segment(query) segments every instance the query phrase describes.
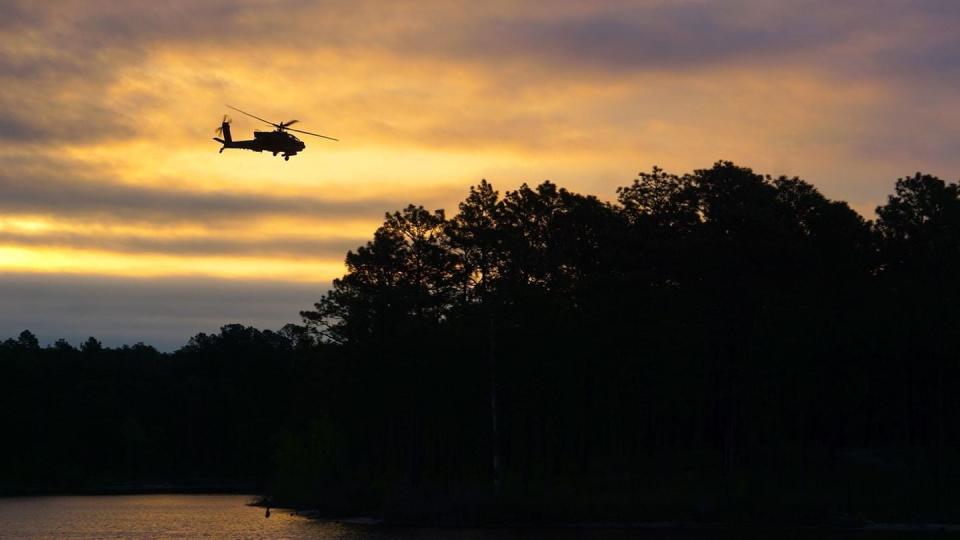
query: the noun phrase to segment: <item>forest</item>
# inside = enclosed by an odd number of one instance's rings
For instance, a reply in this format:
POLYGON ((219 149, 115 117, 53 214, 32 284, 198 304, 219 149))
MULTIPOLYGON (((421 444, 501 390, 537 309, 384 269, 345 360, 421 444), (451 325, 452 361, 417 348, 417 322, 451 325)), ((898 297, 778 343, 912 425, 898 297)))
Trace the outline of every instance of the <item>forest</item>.
POLYGON ((216 335, 198 334, 176 352, 161 353, 144 343, 109 349, 92 337, 77 348, 62 340, 44 347, 29 330, 0 343, 0 417, 7 441, 0 446, 0 493, 84 492, 109 486, 160 483, 246 483, 278 504, 319 509, 324 516, 378 515, 397 522, 484 523, 660 521, 839 524, 873 521, 960 521, 960 347, 956 338, 960 261, 960 186, 920 172, 895 181, 892 193, 870 221, 799 178, 767 176, 722 160, 710 168, 677 175, 654 167, 606 199, 571 192, 548 181, 501 194, 486 180, 473 187, 454 213, 412 205, 387 215, 369 242, 346 254, 346 271, 320 299, 305 298, 300 320, 275 331, 226 324, 216 335))

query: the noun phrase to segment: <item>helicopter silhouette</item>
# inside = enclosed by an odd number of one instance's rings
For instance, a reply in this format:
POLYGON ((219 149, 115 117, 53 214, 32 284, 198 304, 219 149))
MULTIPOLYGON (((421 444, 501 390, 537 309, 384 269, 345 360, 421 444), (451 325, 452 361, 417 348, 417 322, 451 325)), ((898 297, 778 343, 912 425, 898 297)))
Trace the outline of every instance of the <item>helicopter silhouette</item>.
POLYGON ((224 115, 221 125, 215 132, 224 138, 215 137, 214 140, 222 144, 219 152, 229 148, 244 149, 258 152, 269 151, 275 156, 280 152, 287 161, 290 157, 305 149, 305 143, 289 132, 293 131, 335 141, 339 139, 306 131, 290 128, 289 126, 299 121, 291 120, 286 122, 274 123, 231 106, 226 105, 231 109, 266 123, 274 127, 274 131, 254 131, 254 140, 233 141, 230 127, 231 119, 224 115))

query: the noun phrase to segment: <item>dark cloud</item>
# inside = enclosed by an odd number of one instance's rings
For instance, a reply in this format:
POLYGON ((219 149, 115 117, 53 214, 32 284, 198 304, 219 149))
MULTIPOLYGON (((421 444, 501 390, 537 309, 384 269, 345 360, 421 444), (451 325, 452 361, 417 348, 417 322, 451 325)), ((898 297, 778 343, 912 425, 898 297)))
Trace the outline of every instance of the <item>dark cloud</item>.
POLYGON ((242 16, 256 13, 257 6, 246 2, 231 1, 179 2, 141 2, 108 2, 81 13, 74 21, 80 34, 95 37, 102 44, 125 44, 134 46, 159 41, 194 41, 221 40, 234 37, 233 32, 243 25, 244 21, 252 23, 252 19, 246 19, 242 16))
POLYGON ((40 129, 35 125, 23 119, 19 119, 10 117, 0 117, 0 140, 12 141, 32 141, 43 140, 47 134, 44 130, 40 129))
MULTIPOLYGON (((571 70, 630 70, 644 68, 680 69, 757 58, 782 58, 784 54, 801 53, 811 56, 862 35, 896 38, 908 50, 912 39, 928 39, 930 30, 951 36, 960 11, 957 1, 925 0, 908 3, 880 0, 864 4, 847 4, 824 0, 800 0, 788 3, 771 3, 763 0, 647 2, 603 2, 584 8, 581 2, 555 2, 551 9, 504 5, 475 10, 470 2, 402 5, 378 1, 338 1, 321 4, 296 0, 281 0, 267 5, 257 2, 229 1, 191 2, 88 2, 60 5, 13 2, 7 9, 60 53, 43 57, 58 71, 72 64, 105 68, 116 62, 136 61, 139 53, 161 44, 220 44, 226 47, 252 47, 259 50, 288 46, 311 49, 333 47, 344 50, 380 49, 401 55, 446 56, 454 60, 475 59, 498 63, 527 59, 558 63, 571 70)), ((941 54, 929 50, 924 57, 935 63, 941 54)))
POLYGON ((138 65, 159 43, 198 42, 208 39, 216 40, 218 32, 230 33, 232 29, 231 18, 245 8, 243 2, 172 2, 160 4, 153 2, 93 2, 56 3, 8 2, 0 11, 0 18, 9 12, 20 24, 0 25, 0 83, 5 91, 0 94, 0 117, 5 119, 0 128, 0 141, 12 142, 85 143, 130 138, 135 132, 135 112, 126 111, 107 91, 129 67, 138 65))
MULTIPOLYGON (((769 2, 762 0, 732 0, 728 2, 679 1, 673 2, 601 2, 587 10, 531 11, 523 14, 495 13, 395 36, 393 46, 407 54, 442 57, 454 62, 480 62, 497 71, 503 65, 518 64, 524 66, 528 77, 546 82, 562 79, 618 78, 645 71, 682 72, 729 67, 759 70, 789 66, 841 78, 851 75, 880 78, 887 83, 914 84, 923 76, 928 84, 950 73, 949 81, 958 81, 960 56, 953 53, 960 44, 956 27, 960 19, 960 2, 925 0, 909 3, 880 0, 867 4, 812 0, 769 2)), ((523 72, 510 72, 511 84, 528 84, 523 72)))
POLYGON ((43 21, 43 15, 36 9, 30 9, 29 2, 20 2, 12 0, 0 3, 0 30, 15 28, 32 27, 43 21))
MULTIPOLYGON (((779 55, 792 51, 828 46, 840 37, 822 26, 787 25, 771 20, 762 25, 743 24, 718 5, 711 7, 700 4, 671 3, 652 9, 599 10, 594 14, 567 18, 518 20, 510 18, 496 19, 474 26, 462 27, 463 32, 450 32, 448 46, 435 49, 443 54, 487 58, 493 57, 504 60, 519 59, 548 63, 552 69, 598 72, 619 72, 644 69, 680 70, 779 55)), ((424 45, 433 48, 428 37, 424 45)))
MULTIPOLYGON (((948 85, 960 81, 960 57, 954 53, 960 43, 955 27, 960 17, 960 2, 926 0, 908 3, 880 0, 861 5, 820 0, 777 3, 760 0, 648 2, 554 2, 550 8, 505 4, 479 8, 466 1, 407 5, 375 1, 338 1, 322 3, 284 0, 269 3, 217 0, 206 2, 112 2, 95 0, 73 3, 6 2, 0 12, 18 23, 0 26, 0 81, 7 89, 0 96, 0 140, 94 141, 130 137, 138 106, 112 103, 106 90, 122 72, 164 46, 246 51, 266 62, 275 57, 294 58, 302 51, 335 50, 343 54, 361 54, 371 50, 397 57, 398 66, 424 58, 478 66, 501 85, 522 86, 625 77, 641 71, 692 71, 720 66, 767 68, 791 65, 801 69, 819 69, 837 77, 880 78, 907 86, 924 77, 948 85)), ((221 83, 210 82, 211 93, 221 83)))
POLYGON ((246 281, 205 278, 149 279, 115 278, 75 275, 0 274, 0 339, 14 337, 23 329, 31 329, 45 344, 64 337, 76 345, 92 334, 112 346, 142 341, 164 350, 172 350, 181 346, 197 332, 215 332, 221 325, 236 322, 264 328, 277 329, 290 322, 299 322, 298 312, 309 307, 327 290, 327 285, 272 282, 263 280, 246 281))
POLYGON ((18 98, 0 97, 0 110, 9 109, 14 112, 0 118, 0 143, 11 144, 23 143, 44 145, 68 143, 73 144, 94 142, 110 139, 123 139, 134 135, 134 119, 125 114, 112 110, 101 104, 78 102, 62 107, 52 106, 60 111, 58 115, 49 114, 50 104, 35 103, 41 99, 36 96, 30 98, 32 102, 17 102, 18 98))
MULTIPOLYGON (((412 202, 437 207, 434 200, 411 201, 398 198, 379 198, 331 200, 307 196, 288 196, 230 192, 226 191, 202 192, 156 188, 105 181, 91 180, 95 172, 81 170, 74 174, 67 170, 57 174, 56 165, 43 162, 35 165, 41 170, 26 168, 10 171, 0 170, 0 213, 45 214, 60 216, 88 217, 135 222, 217 222, 223 220, 241 220, 270 215, 297 216, 308 218, 339 218, 377 220, 386 212, 405 207, 412 202)), ((67 167, 70 162, 60 162, 67 167)))

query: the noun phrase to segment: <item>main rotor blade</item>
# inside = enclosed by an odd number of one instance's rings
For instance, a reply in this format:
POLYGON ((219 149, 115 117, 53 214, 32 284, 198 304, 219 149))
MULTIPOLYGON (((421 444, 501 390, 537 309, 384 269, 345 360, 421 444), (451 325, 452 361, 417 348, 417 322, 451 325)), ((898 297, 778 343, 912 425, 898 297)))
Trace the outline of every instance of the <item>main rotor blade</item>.
POLYGON ((339 139, 306 131, 296 129, 288 128, 289 131, 293 131, 295 132, 307 134, 335 141, 339 141, 339 139))
POLYGON ((231 106, 227 104, 226 106, 241 113, 271 125, 275 127, 281 127, 277 124, 264 119, 246 112, 237 108, 231 106))
POLYGON ((281 122, 282 126, 285 127, 285 128, 298 122, 299 121, 295 119, 285 122, 281 122))

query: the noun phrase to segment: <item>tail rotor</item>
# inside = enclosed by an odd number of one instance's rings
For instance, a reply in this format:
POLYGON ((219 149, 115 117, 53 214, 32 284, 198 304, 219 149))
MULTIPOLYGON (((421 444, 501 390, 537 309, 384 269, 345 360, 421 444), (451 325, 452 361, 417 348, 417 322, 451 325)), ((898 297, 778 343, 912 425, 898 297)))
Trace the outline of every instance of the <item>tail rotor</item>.
POLYGON ((215 137, 214 140, 221 143, 223 145, 220 150, 220 154, 232 141, 232 138, 230 128, 230 123, 233 121, 226 115, 224 115, 220 126, 214 132, 220 137, 215 137))
POLYGON ((233 120, 225 114, 222 119, 221 124, 215 131, 218 136, 222 136, 226 142, 231 142, 232 139, 230 129, 230 124, 233 120))

